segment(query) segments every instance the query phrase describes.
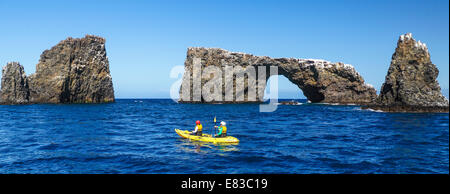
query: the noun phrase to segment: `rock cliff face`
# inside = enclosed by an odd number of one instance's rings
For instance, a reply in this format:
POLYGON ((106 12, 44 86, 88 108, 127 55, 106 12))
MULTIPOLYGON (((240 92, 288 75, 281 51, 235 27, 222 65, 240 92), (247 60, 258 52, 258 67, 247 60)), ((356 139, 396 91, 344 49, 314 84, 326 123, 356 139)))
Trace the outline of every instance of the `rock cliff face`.
POLYGON ((114 92, 109 69, 109 64, 105 48, 105 39, 95 36, 87 35, 86 37, 78 39, 69 38, 60 42, 49 50, 44 51, 41 55, 39 62, 36 66, 36 73, 26 77, 23 71, 23 67, 17 64, 11 68, 9 63, 3 71, 2 87, 3 103, 8 103, 12 104, 19 103, 91 103, 114 102, 114 92), (12 89, 12 82, 7 80, 16 80, 16 82, 24 82, 23 87, 16 87, 12 89), (22 90, 28 95, 27 98, 18 98, 13 96, 20 93, 22 90), (3 79, 6 79, 4 84, 3 79))
MULTIPOLYGON (((261 81, 264 83, 258 83, 258 79, 256 79, 256 93, 258 97, 255 101, 262 101, 266 83, 269 78, 269 67, 272 66, 278 67, 278 74, 286 77, 300 88, 308 99, 312 102, 354 104, 364 104, 371 103, 376 97, 376 92, 374 88, 364 82, 364 80, 356 70, 351 65, 340 63, 333 63, 322 60, 304 59, 282 58, 271 58, 264 56, 254 56, 249 54, 230 52, 222 49, 214 48, 188 48, 187 57, 185 63, 185 70, 183 82, 180 91, 180 97, 184 96, 191 96, 187 99, 180 98, 180 102, 195 103, 206 103, 203 98, 198 101, 194 100, 193 95, 196 92, 203 92, 201 91, 196 91, 193 84, 195 76, 201 76, 201 86, 212 79, 207 76, 203 76, 199 75, 202 70, 210 66, 215 66, 219 68, 224 72, 225 66, 241 66, 245 68, 252 66, 256 68, 256 75, 259 75, 258 66, 266 67, 265 70, 266 79, 261 81), (194 70, 194 59, 201 60, 201 70, 194 70), (187 92, 191 95, 182 94, 187 92)), ((237 91, 236 84, 236 78, 233 77, 234 98, 226 100, 225 93, 230 88, 226 86, 225 81, 219 86, 223 89, 221 94, 223 100, 219 103, 244 103, 251 102, 248 98, 248 88, 244 87, 243 91, 237 91), (238 92, 243 92, 245 95, 245 101, 237 101, 235 97, 238 92)), ((226 80, 226 75, 224 75, 222 80, 226 80)), ((218 101, 210 101, 214 104, 218 101)), ((244 84, 247 87, 248 83, 244 84)))
POLYGON ((439 72, 435 65, 431 61, 427 46, 423 43, 412 38, 411 32, 405 35, 401 35, 397 43, 397 47, 394 54, 384 83, 381 89, 380 94, 373 105, 368 107, 375 109, 393 112, 448 112, 449 103, 447 99, 442 95, 440 86, 436 79, 439 72))

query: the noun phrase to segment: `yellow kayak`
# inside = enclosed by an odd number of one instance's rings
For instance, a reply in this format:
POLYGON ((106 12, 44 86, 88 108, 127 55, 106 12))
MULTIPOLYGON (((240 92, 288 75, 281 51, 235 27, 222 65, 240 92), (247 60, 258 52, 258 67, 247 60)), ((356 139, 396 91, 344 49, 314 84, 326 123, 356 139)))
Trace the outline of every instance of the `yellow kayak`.
POLYGON ((189 139, 194 141, 198 141, 214 143, 237 143, 240 141, 236 138, 231 136, 223 137, 219 137, 217 138, 213 137, 212 138, 210 134, 203 134, 202 136, 190 135, 190 132, 186 130, 175 129, 175 132, 180 136, 184 138, 189 139))

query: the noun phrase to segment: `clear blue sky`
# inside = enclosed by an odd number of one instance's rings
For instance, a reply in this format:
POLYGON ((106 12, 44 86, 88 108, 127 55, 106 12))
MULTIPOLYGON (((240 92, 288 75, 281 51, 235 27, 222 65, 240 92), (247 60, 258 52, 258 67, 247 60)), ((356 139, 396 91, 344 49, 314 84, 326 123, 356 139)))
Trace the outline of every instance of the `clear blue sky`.
MULTIPOLYGON (((27 74, 33 73, 41 53, 67 37, 82 37, 86 34, 93 34, 105 37, 107 41, 106 45, 116 96, 120 98, 135 97, 169 97, 169 88, 176 79, 170 79, 169 74, 171 68, 177 65, 183 65, 187 48, 192 46, 217 47, 229 50, 275 57, 315 58, 352 64, 368 82, 379 90, 386 74, 398 38, 401 34, 412 32, 415 39, 425 42, 430 50, 432 62, 436 64, 440 72, 438 80, 443 89, 449 89, 449 1, 379 1, 210 1, 27 1, 12 1, 0 0, 0 65, 4 66, 8 61, 18 61, 24 65, 27 74)), ((279 81, 281 97, 298 97, 299 89, 284 78, 279 81)))

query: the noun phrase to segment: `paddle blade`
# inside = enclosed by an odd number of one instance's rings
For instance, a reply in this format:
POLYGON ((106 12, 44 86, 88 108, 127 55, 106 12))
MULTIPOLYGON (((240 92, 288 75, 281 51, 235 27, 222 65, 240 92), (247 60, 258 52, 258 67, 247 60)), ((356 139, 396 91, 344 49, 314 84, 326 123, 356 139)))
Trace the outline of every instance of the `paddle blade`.
POLYGON ((216 117, 214 117, 214 122, 216 122, 216 117))

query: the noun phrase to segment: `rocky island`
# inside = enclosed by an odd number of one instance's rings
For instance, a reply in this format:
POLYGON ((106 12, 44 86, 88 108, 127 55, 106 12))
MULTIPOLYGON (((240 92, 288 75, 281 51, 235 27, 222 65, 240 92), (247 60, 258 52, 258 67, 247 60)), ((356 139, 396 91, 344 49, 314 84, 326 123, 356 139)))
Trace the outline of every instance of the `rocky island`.
MULTIPOLYGON (((339 62, 335 63, 323 60, 309 59, 279 58, 272 58, 265 56, 256 56, 249 54, 235 52, 231 52, 217 48, 189 48, 187 52, 187 57, 185 61, 185 70, 183 82, 180 91, 180 96, 186 95, 190 99, 179 99, 183 103, 207 103, 202 99, 197 102, 193 100, 193 93, 203 91, 194 91, 193 78, 200 75, 201 70, 193 70, 194 59, 199 59, 201 62, 201 68, 203 69, 209 66, 216 66, 224 71, 224 65, 240 66, 244 68, 251 66, 255 67, 257 76, 259 74, 257 66, 267 67, 265 75, 269 75, 269 65, 278 67, 278 74, 284 76, 299 87, 310 102, 350 104, 367 104, 372 102, 376 97, 376 90, 370 85, 365 83, 361 75, 357 72, 353 66, 339 62), (188 92, 191 94, 184 94, 188 92)), ((219 103, 248 103, 253 101, 247 99, 248 88, 244 88, 239 91, 236 87, 232 87, 237 91, 233 91, 233 99, 220 101, 219 103), (245 100, 241 101, 236 101, 236 93, 244 93, 245 100)), ((263 95, 269 76, 260 83, 256 79, 256 92, 259 97, 255 101, 259 102, 263 100, 263 95)), ((200 89, 207 82, 212 79, 207 77, 202 77, 200 89)), ((224 82, 220 87, 224 88, 221 95, 224 96, 227 89, 224 82)), ((234 77, 232 81, 234 86, 236 86, 236 78, 234 77)), ((218 103, 217 100, 210 103, 218 103)), ((226 80, 224 75, 223 80, 226 80)))
MULTIPOLYGON (((442 95, 440 87, 436 79, 439 72, 435 65, 431 61, 427 46, 423 43, 412 38, 412 33, 400 35, 395 52, 392 57, 392 61, 379 95, 377 96, 376 91, 371 85, 366 83, 362 77, 353 66, 339 62, 335 63, 323 60, 311 59, 277 58, 272 58, 265 56, 255 56, 250 54, 228 51, 218 48, 206 48, 200 47, 188 48, 182 85, 179 92, 181 103, 240 103, 259 102, 263 101, 263 96, 269 76, 264 80, 255 79, 257 87, 256 91, 258 98, 252 101, 248 97, 247 81, 244 88, 236 88, 236 77, 232 77, 232 82, 233 98, 225 98, 226 91, 231 89, 224 82, 219 84, 221 101, 206 101, 202 98, 194 100, 193 93, 202 94, 203 85, 211 81, 212 77, 202 75, 202 70, 211 66, 215 66, 223 72, 225 67, 230 65, 245 67, 254 66, 259 76, 258 67, 266 67, 273 66, 278 68, 278 75, 282 75, 299 87, 310 102, 315 103, 360 104, 365 109, 372 109, 390 112, 449 112, 449 101, 442 95), (194 77, 201 77, 201 82, 195 91, 194 77), (236 94, 243 93, 246 99, 240 101, 236 100, 236 94), (195 59, 199 62, 201 68, 196 70, 193 68, 195 59)), ((270 71, 266 70, 265 75, 269 75, 270 71)), ((220 80, 226 80, 225 74, 220 80)))
POLYGON ((431 63, 430 55, 427 46, 423 43, 414 39, 410 33, 400 36, 387 74, 384 83, 381 88, 378 98, 369 106, 363 108, 368 108, 390 112, 449 112, 449 101, 442 95, 440 86, 436 79, 437 79, 439 72, 435 64, 431 63))
MULTIPOLYGON (((262 102, 267 81, 273 73, 269 71, 272 66, 277 68, 276 75, 282 75, 299 87, 310 102, 315 103, 362 104, 362 108, 394 112, 449 112, 449 102, 442 94, 437 78, 439 72, 436 66, 431 61, 427 46, 423 43, 412 38, 412 33, 400 36, 384 83, 378 96, 375 89, 363 79, 353 66, 339 62, 335 63, 323 60, 313 59, 275 58, 228 51, 218 48, 206 48, 200 47, 188 48, 182 84, 179 93, 181 103, 241 103, 262 102), (202 77, 202 70, 213 66, 218 71, 226 72, 226 68, 231 66, 235 74, 245 74, 243 87, 237 87, 238 79, 234 74, 232 78, 226 74, 222 74, 221 80, 231 80, 231 83, 221 82, 213 87, 221 89, 217 95, 221 100, 206 101, 203 97, 194 100, 194 94, 202 94, 205 85, 215 77, 208 75, 202 77), (253 99, 249 97, 250 74, 246 74, 247 67, 253 67, 256 75, 268 75, 261 79, 255 79, 256 91, 257 98, 253 99), (195 62, 199 63, 199 69, 194 69, 195 62), (243 99, 237 99, 238 94, 243 94, 243 99), (193 83, 197 77, 199 81, 198 85, 193 83), (225 96, 231 91, 232 96, 225 96)), ((2 70, 0 97, 0 104, 60 103, 93 103, 114 102, 114 92, 105 45, 105 39, 97 36, 88 35, 83 38, 67 38, 49 50, 44 51, 41 55, 34 74, 27 76, 22 65, 17 62, 9 62, 2 70)))
POLYGON ((0 104, 18 104, 41 103, 93 103, 114 102, 114 92, 111 75, 110 76, 108 57, 106 56, 105 39, 97 36, 88 35, 83 38, 68 38, 50 49, 45 51, 41 54, 39 62, 36 66, 36 72, 27 77, 23 67, 17 62, 11 62, 2 68, 2 73, 0 99, 0 104))

